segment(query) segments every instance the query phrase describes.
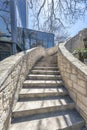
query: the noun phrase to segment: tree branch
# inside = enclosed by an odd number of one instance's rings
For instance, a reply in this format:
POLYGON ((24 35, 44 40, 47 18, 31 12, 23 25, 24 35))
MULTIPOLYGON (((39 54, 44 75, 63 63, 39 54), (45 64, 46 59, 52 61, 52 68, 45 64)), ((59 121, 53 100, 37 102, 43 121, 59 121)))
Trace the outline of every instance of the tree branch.
POLYGON ((9 33, 10 34, 11 34, 11 30, 10 32, 9 26, 4 16, 0 15, 0 16, 4 22, 6 26, 6 28, 9 33))

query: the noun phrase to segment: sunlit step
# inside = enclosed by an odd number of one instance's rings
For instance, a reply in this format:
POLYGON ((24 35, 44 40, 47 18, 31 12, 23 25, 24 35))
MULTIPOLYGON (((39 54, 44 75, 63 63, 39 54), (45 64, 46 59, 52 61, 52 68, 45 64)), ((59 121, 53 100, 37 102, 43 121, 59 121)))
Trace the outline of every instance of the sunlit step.
POLYGON ((63 97, 59 96, 61 97, 56 97, 52 98, 54 97, 48 98, 50 97, 46 98, 42 98, 37 100, 33 100, 32 102, 32 99, 28 101, 24 100, 26 101, 17 102, 17 103, 14 110, 13 111, 13 117, 22 117, 30 115, 44 113, 52 111, 59 110, 71 109, 75 107, 75 105, 71 99, 72 98, 70 98, 67 96, 61 96, 63 97))
POLYGON ((20 93, 19 96, 20 99, 26 99, 32 97, 32 98, 39 97, 43 97, 56 96, 63 96, 68 94, 67 90, 63 87, 61 86, 62 87, 52 88, 38 88, 40 89, 36 88, 29 88, 31 89, 27 88, 23 88, 20 93))
POLYGON ((23 87, 34 87, 35 86, 40 87, 38 86, 42 87, 40 86, 45 87, 46 85, 46 87, 50 86, 48 87, 52 87, 56 86, 54 87, 61 86, 63 85, 63 81, 61 80, 25 80, 23 84, 23 87))

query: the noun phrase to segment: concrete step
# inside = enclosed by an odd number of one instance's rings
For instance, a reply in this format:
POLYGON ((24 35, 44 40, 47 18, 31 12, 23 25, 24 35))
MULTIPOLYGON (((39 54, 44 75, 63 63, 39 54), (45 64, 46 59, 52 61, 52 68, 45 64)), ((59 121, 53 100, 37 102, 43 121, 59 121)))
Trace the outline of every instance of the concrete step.
POLYGON ((34 74, 43 74, 52 75, 50 74, 55 75, 56 74, 57 75, 61 73, 59 71, 51 70, 32 70, 31 73, 34 74))
POLYGON ((42 67, 36 66, 35 65, 34 70, 58 70, 58 67, 42 67))
POLYGON ((44 61, 45 62, 49 61, 53 62, 57 62, 57 56, 51 56, 53 57, 48 57, 50 58, 46 57, 43 58, 39 61, 44 61))
POLYGON ((27 78, 28 79, 37 80, 35 79, 40 80, 62 80, 62 79, 61 75, 50 75, 42 74, 44 75, 38 74, 29 74, 27 78))
POLYGON ((61 81, 61 77, 57 67, 56 57, 52 56, 48 57, 46 57, 42 59, 36 65, 33 69, 31 74, 28 75, 29 79, 29 80, 24 81, 24 85, 19 95, 19 99, 12 113, 12 123, 9 129, 10 130, 86 130, 84 126, 84 121, 80 115, 76 110, 75 108, 75 104, 72 100, 68 95, 67 91, 64 87, 63 84, 64 84, 62 80, 61 81))
POLYGON ((38 100, 32 100, 34 101, 30 100, 28 101, 24 100, 26 101, 17 102, 17 103, 14 110, 13 111, 12 115, 14 118, 27 116, 31 115, 36 114, 44 113, 52 111, 59 110, 71 109, 75 107, 75 105, 69 96, 61 96, 63 97, 59 96, 61 97, 56 97, 52 98, 54 97, 48 98, 41 98, 38 100))
POLYGON ((48 61, 44 59, 42 60, 41 60, 38 62, 36 63, 46 63, 44 62, 52 64, 57 64, 57 60, 53 59, 49 60, 48 58, 48 61))
POLYGON ((19 99, 24 99, 32 97, 32 98, 39 97, 43 97, 56 96, 63 96, 68 94, 67 90, 63 87, 61 86, 62 87, 54 88, 38 88, 40 89, 36 88, 32 88, 28 89, 30 88, 26 89, 28 88, 23 88, 20 93, 19 95, 19 99))
POLYGON ((84 121, 77 111, 74 109, 70 110, 60 111, 56 111, 52 112, 36 115, 32 116, 30 116, 23 118, 14 119, 11 126, 10 126, 9 130, 81 130, 82 126, 83 128, 84 122, 84 121))
POLYGON ((51 56, 53 57, 48 57, 50 58, 46 57, 42 58, 39 62, 52 62, 52 63, 56 62, 57 64, 57 57, 53 56, 55 57, 51 56))
POLYGON ((63 81, 61 80, 25 80, 23 84, 23 87, 52 87, 63 86, 63 81))
POLYGON ((59 65, 50 63, 44 62, 39 62, 35 64, 37 65, 35 66, 46 67, 57 67, 59 65))

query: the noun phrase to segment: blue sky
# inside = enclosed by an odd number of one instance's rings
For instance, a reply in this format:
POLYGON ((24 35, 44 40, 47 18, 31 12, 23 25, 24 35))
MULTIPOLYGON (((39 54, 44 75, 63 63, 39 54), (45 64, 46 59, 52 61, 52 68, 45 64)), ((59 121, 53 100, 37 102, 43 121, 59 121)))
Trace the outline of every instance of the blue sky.
MULTIPOLYGON (((85 18, 81 19, 82 20, 78 20, 73 24, 69 25, 69 26, 66 30, 68 31, 69 35, 70 37, 71 35, 71 37, 75 35, 81 30, 85 28, 87 28, 87 16, 86 14, 85 18)), ((29 28, 33 28, 32 27, 33 20, 28 20, 30 21, 29 26, 29 28)))
POLYGON ((81 30, 85 28, 87 28, 87 14, 84 19, 80 20, 78 20, 75 24, 69 25, 71 26, 67 29, 69 34, 71 35, 69 36, 74 36, 75 35, 81 30))
MULTIPOLYGON (((67 30, 70 37, 71 37, 75 35, 81 30, 85 28, 87 28, 87 12, 85 18, 78 20, 73 24, 70 25, 68 21, 67 20, 66 26, 70 26, 65 30, 67 30)), ((33 11, 29 10, 29 16, 30 14, 29 21, 29 28, 33 29, 33 25, 34 19, 32 17, 32 12, 33 11)), ((41 16, 42 20, 42 22, 44 18, 41 16)), ((49 1, 50 0, 48 0, 48 1, 49 1)), ((83 15, 83 17, 84 17, 84 16, 83 15)))
MULTIPOLYGON (((67 27, 67 30, 70 36, 74 36, 75 35, 81 30, 84 28, 87 28, 87 15, 86 13, 85 19, 81 20, 79 20, 74 24, 70 25, 68 29, 67 27)), ((28 28, 29 26, 32 30, 32 25, 33 21, 34 21, 31 17, 33 16, 31 16, 29 19, 29 24, 28 28), (31 18, 31 21, 30 19, 31 18)), ((4 22, 2 21, 0 21, 0 27, 1 31, 4 30, 6 31, 5 25, 4 27, 2 23, 4 22)), ((24 18, 26 17, 22 16, 23 19, 26 19, 24 18)), ((33 13, 29 12, 31 15, 33 15, 31 14, 33 13)))

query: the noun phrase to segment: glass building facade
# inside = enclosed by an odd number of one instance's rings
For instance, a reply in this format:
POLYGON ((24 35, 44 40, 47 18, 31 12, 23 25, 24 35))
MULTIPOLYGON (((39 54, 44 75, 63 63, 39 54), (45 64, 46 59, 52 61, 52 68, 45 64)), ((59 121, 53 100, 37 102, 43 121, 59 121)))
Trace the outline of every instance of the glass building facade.
POLYGON ((25 49, 28 49, 36 46, 41 45, 47 48, 48 48, 54 45, 54 35, 50 33, 41 32, 41 31, 32 30, 27 28, 29 26, 28 19, 28 5, 29 0, 0 0, 0 60, 12 54, 14 54, 25 49))
POLYGON ((27 7, 26 9, 27 5, 27 0, 16 0, 16 6, 17 20, 17 27, 21 27, 26 28, 27 26, 26 27, 27 21, 26 22, 27 17, 26 19, 27 14, 26 16, 27 12, 26 14, 27 10, 27 7))
POLYGON ((27 7, 26 9, 27 0, 0 0, 0 60, 3 59, 8 56, 12 54, 13 53, 17 53, 15 52, 23 50, 22 45, 17 42, 18 40, 17 41, 18 36, 18 32, 16 31, 18 31, 17 27, 27 28, 26 27, 26 15, 27 7))
POLYGON ((20 28, 19 26, 18 30, 19 34, 18 32, 18 43, 19 43, 24 46, 21 47, 26 50, 30 48, 32 48, 38 46, 42 46, 46 48, 50 48, 50 47, 54 46, 54 34, 50 33, 43 32, 29 29, 24 28, 20 28))
POLYGON ((50 47, 54 46, 54 34, 50 33, 43 32, 29 29, 28 31, 27 29, 27 36, 26 34, 27 40, 29 37, 29 46, 30 48, 40 45, 46 48, 50 48, 50 47))
POLYGON ((0 40, 12 41, 11 40, 11 24, 10 11, 10 0, 6 1, 8 0, 0 0, 0 40))
POLYGON ((15 31, 15 28, 19 27, 26 28, 26 8, 27 0, 0 0, 0 40, 12 41, 12 34, 11 25, 14 29, 15 31))
POLYGON ((10 0, 0 0, 0 60, 1 60, 10 55, 11 55, 12 52, 11 49, 12 51, 11 46, 11 42, 10 44, 12 36, 11 29, 11 24, 10 9, 10 0))

